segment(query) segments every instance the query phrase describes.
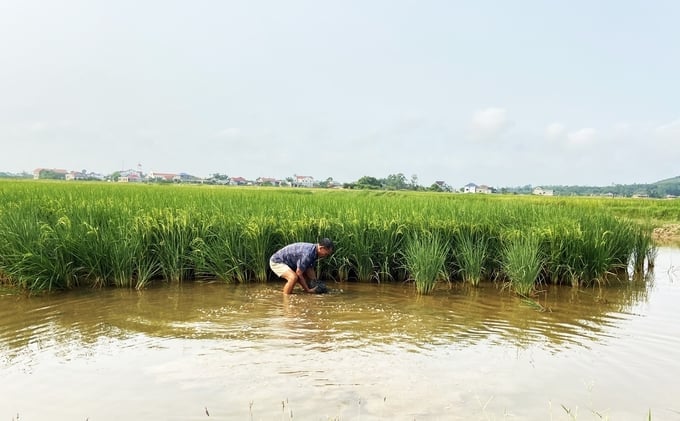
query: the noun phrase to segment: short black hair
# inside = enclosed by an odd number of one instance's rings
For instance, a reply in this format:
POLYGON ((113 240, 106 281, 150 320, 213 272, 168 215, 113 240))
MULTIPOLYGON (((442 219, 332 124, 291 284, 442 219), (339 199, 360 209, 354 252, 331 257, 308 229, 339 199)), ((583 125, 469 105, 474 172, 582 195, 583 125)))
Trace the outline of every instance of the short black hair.
POLYGON ((332 240, 328 238, 323 238, 319 241, 319 245, 325 248, 330 250, 334 250, 335 248, 334 244, 332 240))

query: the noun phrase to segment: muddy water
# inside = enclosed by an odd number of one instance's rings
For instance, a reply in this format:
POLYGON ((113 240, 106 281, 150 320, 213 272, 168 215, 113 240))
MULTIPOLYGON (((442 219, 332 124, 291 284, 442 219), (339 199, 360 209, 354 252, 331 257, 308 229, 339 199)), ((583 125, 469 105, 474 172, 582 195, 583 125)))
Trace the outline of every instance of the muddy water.
POLYGON ((646 282, 626 282, 601 289, 548 288, 538 299, 544 311, 490 285, 475 290, 458 285, 438 290, 432 296, 418 297, 410 284, 334 284, 332 293, 324 296, 301 295, 282 296, 279 284, 236 286, 205 282, 155 288, 140 292, 124 290, 82 291, 49 297, 0 296, 0 419, 41 420, 328 420, 448 420, 645 419, 651 409, 652 419, 680 419, 680 248, 660 249, 655 270, 646 282))

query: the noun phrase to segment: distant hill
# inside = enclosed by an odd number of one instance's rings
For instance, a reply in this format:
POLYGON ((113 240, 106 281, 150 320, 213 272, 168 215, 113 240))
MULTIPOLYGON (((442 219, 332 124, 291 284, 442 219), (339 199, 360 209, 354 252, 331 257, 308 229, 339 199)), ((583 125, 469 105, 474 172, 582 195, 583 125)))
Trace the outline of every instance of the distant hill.
POLYGON ((680 176, 675 176, 677 177, 674 177, 658 181, 652 184, 656 185, 673 184, 680 184, 680 176))
POLYGON ((629 197, 636 196, 646 196, 654 198, 680 197, 680 176, 675 177, 662 180, 649 184, 615 184, 608 186, 542 186, 551 189, 558 195, 609 196, 629 197))
MULTIPOLYGON (((564 196, 605 196, 628 197, 636 196, 657 198, 676 197, 680 197, 680 175, 648 184, 614 184, 606 186, 583 186, 576 185, 572 186, 558 185, 541 185, 544 189, 553 190, 555 195, 564 196)), ((527 185, 519 187, 506 187, 496 190, 502 193, 527 194, 531 194, 534 186, 527 185)))

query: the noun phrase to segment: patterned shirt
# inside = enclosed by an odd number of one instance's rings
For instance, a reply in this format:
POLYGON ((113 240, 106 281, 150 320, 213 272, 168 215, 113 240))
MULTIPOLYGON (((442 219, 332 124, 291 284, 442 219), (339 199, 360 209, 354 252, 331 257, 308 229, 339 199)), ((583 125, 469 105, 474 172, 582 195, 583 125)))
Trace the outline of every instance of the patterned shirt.
POLYGON ((286 246, 279 250, 271 256, 270 260, 276 263, 283 263, 290 267, 294 272, 298 269, 303 272, 314 265, 317 259, 317 249, 316 244, 310 243, 298 242, 286 246))

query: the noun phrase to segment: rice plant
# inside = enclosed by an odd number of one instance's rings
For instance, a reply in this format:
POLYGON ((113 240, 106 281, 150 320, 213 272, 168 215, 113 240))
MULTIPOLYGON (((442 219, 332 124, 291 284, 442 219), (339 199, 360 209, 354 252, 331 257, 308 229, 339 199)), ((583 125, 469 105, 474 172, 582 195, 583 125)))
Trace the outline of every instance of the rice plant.
POLYGON ((513 232, 507 238, 502 250, 502 265, 503 271, 512 289, 517 293, 521 295, 528 296, 534 292, 542 269, 543 263, 540 250, 540 241, 537 235, 530 233, 513 232))
POLYGON ((399 268, 399 251, 402 245, 405 227, 397 221, 391 220, 379 225, 375 224, 372 226, 371 233, 374 237, 377 272, 377 280, 380 282, 387 282, 397 280, 400 274, 393 269, 399 268))
POLYGON ((651 234, 652 229, 650 227, 642 226, 638 228, 638 231, 634 238, 632 246, 631 261, 634 275, 639 277, 644 274, 645 268, 644 264, 646 260, 649 267, 653 267, 656 254, 656 248, 652 241, 651 234))
MULTIPOLYGON (((539 277, 555 284, 589 285, 630 266, 637 272, 653 265, 655 250, 648 221, 639 220, 645 213, 640 201, 557 198, 550 200, 535 197, 450 195, 419 192, 367 192, 277 188, 261 189, 197 186, 160 186, 93 183, 21 182, 0 180, 0 272, 3 282, 37 291, 74 288, 80 286, 143 288, 152 282, 218 278, 230 283, 268 280, 268 258, 275 250, 288 243, 330 237, 338 243, 335 255, 319 264, 319 275, 340 280, 394 282, 410 279, 447 279, 452 267, 469 284, 508 275, 513 266, 507 263, 515 233, 529 233, 539 239, 538 253, 542 263, 539 277), (442 248, 446 249, 443 273, 433 277, 430 267, 439 267, 442 248)), ((653 216, 677 215, 677 205, 663 201, 643 202, 653 216)))
POLYGON ((342 241, 344 245, 342 250, 345 264, 350 272, 354 274, 359 281, 368 281, 376 279, 377 273, 372 247, 374 238, 364 221, 354 220, 347 223, 345 226, 346 231, 342 241))
POLYGON ((276 227, 275 221, 269 217, 264 216, 256 218, 254 217, 244 223, 244 233, 243 238, 246 251, 247 266, 252 273, 252 277, 259 282, 266 282, 268 275, 268 267, 269 257, 276 251, 271 247, 275 243, 276 227))
POLYGON ((409 235, 403 251, 405 268, 416 285, 416 290, 421 294, 430 294, 439 280, 448 280, 449 276, 447 268, 447 261, 450 250, 450 246, 440 235, 426 231, 422 232, 415 232, 409 235))
POLYGON ((485 265, 488 258, 488 239, 482 233, 476 232, 472 229, 461 229, 455 241, 455 257, 459 267, 458 272, 462 275, 463 281, 474 286, 478 286, 485 273, 486 268, 485 265))
POLYGON ((197 238, 201 236, 199 223, 190 217, 188 212, 180 210, 176 211, 164 209, 154 211, 145 221, 147 229, 151 232, 153 251, 158 260, 164 278, 171 282, 178 282, 190 278, 192 266, 190 264, 191 245, 197 238))

